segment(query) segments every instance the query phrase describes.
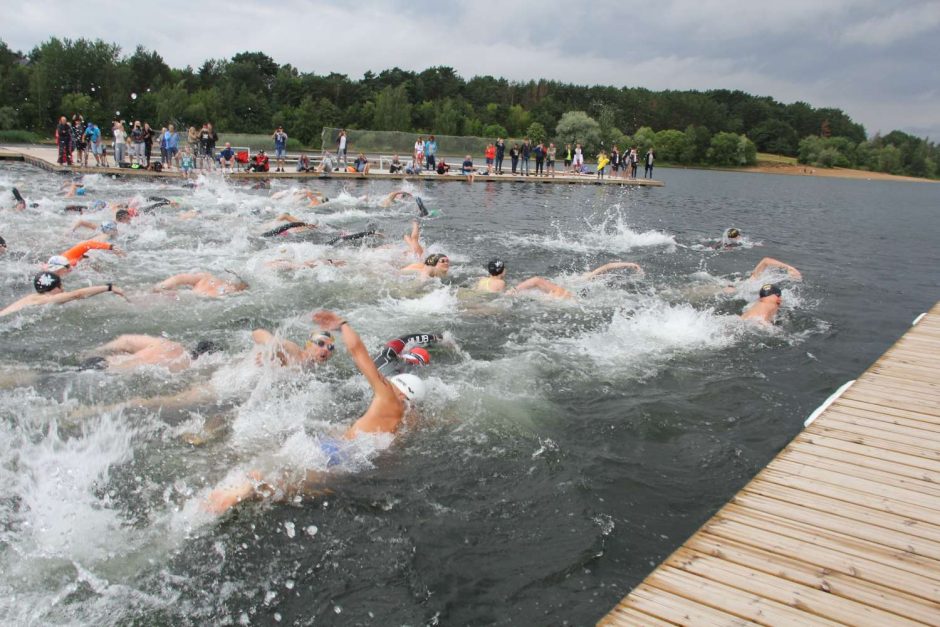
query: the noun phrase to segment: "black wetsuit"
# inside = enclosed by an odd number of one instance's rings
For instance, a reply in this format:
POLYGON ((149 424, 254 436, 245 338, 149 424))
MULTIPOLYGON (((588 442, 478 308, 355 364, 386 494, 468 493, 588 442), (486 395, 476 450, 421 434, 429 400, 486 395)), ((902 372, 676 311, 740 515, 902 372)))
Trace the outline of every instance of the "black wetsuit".
POLYGON ((406 348, 410 349, 417 347, 425 348, 440 341, 444 338, 441 334, 427 333, 413 333, 389 341, 381 351, 374 359, 374 364, 382 375, 388 377, 405 371, 408 365, 400 359, 400 355, 406 348))
POLYGON ((291 228, 307 226, 314 226, 304 222, 288 222, 266 232, 262 234, 262 237, 272 237, 280 235, 291 228))
POLYGON ((328 245, 335 245, 343 242, 361 239, 373 235, 374 235, 378 232, 374 229, 370 229, 370 230, 339 236, 327 242, 328 245))

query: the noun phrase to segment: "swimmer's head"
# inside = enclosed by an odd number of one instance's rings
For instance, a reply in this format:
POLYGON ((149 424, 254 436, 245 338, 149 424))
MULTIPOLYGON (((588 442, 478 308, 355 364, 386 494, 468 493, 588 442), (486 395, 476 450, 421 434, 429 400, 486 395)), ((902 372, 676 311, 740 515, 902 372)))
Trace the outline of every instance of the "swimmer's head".
POLYGON ((437 267, 440 263, 444 263, 449 265, 449 258, 444 254, 439 253, 435 253, 428 256, 424 261, 425 265, 433 267, 437 267))
POLYGON ((102 233, 117 233, 117 224, 112 221, 103 221, 99 227, 102 233))
POLYGON ((36 292, 40 294, 50 293, 58 289, 62 289, 60 277, 52 272, 43 272, 35 276, 33 283, 36 292))
POLYGON ((82 196, 86 194, 86 190, 84 186, 79 186, 75 191, 76 195, 82 196))
POLYGON ((774 295, 780 297, 782 293, 780 289, 776 284, 771 284, 769 283, 762 286, 759 292, 759 298, 763 298, 774 295))
POLYGON ((729 228, 726 234, 727 239, 735 239, 740 237, 741 233, 737 228, 729 228))
POLYGON ((421 347, 415 347, 406 352, 402 353, 400 357, 405 363, 418 366, 427 366, 430 362, 430 355, 428 351, 421 347))
POLYGON ((406 400, 415 403, 422 401, 426 397, 427 391, 426 384, 418 377, 412 374, 405 373, 393 376, 389 380, 397 389, 406 400))
POLYGON ((131 220, 131 214, 129 210, 122 209, 115 212, 115 221, 122 223, 129 223, 131 220))
POLYGON ((93 210, 99 210, 103 209, 107 207, 107 202, 101 199, 97 199, 89 206, 93 210))
POLYGON ((499 259, 494 259, 489 262, 487 268, 490 275, 495 277, 500 275, 504 273, 505 269, 505 265, 503 261, 499 259))
POLYGON ((5 252, 7 247, 7 245, 5 240, 1 235, 0 238, 0 253, 5 252))
POLYGON ((333 336, 329 331, 315 330, 306 343, 305 347, 308 352, 312 353, 314 361, 318 363, 326 362, 333 354, 335 350, 335 341, 333 336))
POLYGON ((70 270, 72 269, 71 264, 67 258, 61 255, 55 255, 50 257, 46 264, 46 268, 48 272, 57 272, 65 269, 70 270))
POLYGON ((200 356, 204 354, 221 351, 223 348, 220 344, 207 339, 203 339, 198 342, 196 346, 191 352, 192 359, 196 359, 200 356))

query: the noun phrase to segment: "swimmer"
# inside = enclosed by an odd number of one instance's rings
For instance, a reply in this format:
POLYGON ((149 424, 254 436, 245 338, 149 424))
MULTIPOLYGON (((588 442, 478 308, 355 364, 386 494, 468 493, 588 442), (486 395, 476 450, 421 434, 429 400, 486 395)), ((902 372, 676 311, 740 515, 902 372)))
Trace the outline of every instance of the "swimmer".
POLYGON ((98 355, 82 362, 81 369, 131 370, 146 365, 163 366, 173 373, 187 369, 202 355, 221 350, 220 345, 208 340, 201 340, 191 352, 181 344, 164 338, 145 335, 124 334, 94 350, 98 355))
POLYGON ((125 209, 121 209, 115 212, 115 221, 105 221, 97 225, 91 222, 83 220, 77 221, 73 227, 72 232, 82 228, 99 231, 101 233, 93 238, 102 241, 109 240, 118 235, 118 230, 117 223, 128 224, 131 220, 131 216, 129 211, 125 209))
MULTIPOLYGON (((63 258, 68 263, 70 267, 75 267, 82 259, 87 258, 87 253, 91 250, 107 250, 119 256, 125 256, 126 253, 112 243, 94 239, 81 242, 60 254, 52 257, 47 261, 47 266, 55 266, 62 267, 63 258)), ((63 274, 55 270, 50 270, 62 276, 63 274)))
POLYGON ((390 207, 393 203, 407 200, 415 197, 412 193, 402 190, 395 190, 390 193, 378 203, 379 206, 385 208, 390 207))
POLYGON ((740 245, 743 240, 741 233, 738 229, 733 227, 728 229, 724 232, 719 247, 730 248, 740 245))
POLYGON ((382 375, 387 377, 409 371, 414 368, 430 365, 430 355, 426 348, 442 341, 444 335, 432 333, 413 333, 389 341, 376 356, 372 361, 382 375))
POLYGON ((506 285, 504 278, 506 269, 505 264, 501 259, 493 259, 488 263, 487 268, 489 276, 479 279, 476 285, 476 289, 480 291, 496 293, 501 292, 505 289, 506 285))
POLYGON ((325 331, 315 331, 305 343, 303 348, 291 341, 280 339, 270 332, 264 329, 255 329, 252 333, 252 338, 258 348, 263 350, 256 355, 256 363, 260 366, 265 360, 285 366, 300 366, 305 367, 326 362, 335 352, 335 341, 332 333, 325 331))
POLYGON ((782 303, 782 296, 780 288, 775 284, 768 283, 762 286, 759 292, 759 300, 755 303, 740 316, 745 320, 754 320, 760 323, 768 325, 772 324, 775 317, 782 303))
MULTIPOLYGON (((533 277, 524 281, 507 291, 507 294, 514 295, 526 290, 535 289, 555 298, 564 299, 574 299, 574 294, 568 290, 542 277, 533 277)), ((581 275, 580 280, 590 281, 603 274, 620 269, 633 269, 639 277, 644 274, 642 269, 637 263, 616 261, 607 263, 581 275)))
POLYGON ((0 254, 5 254, 7 251, 7 246, 6 241, 1 235, 0 238, 0 254))
POLYGON ((154 286, 153 291, 174 290, 180 287, 188 286, 192 288, 192 292, 205 297, 216 298, 240 292, 248 289, 249 285, 243 280, 239 278, 238 282, 231 282, 223 280, 206 272, 198 273, 185 273, 172 276, 154 286))
MULTIPOLYGON (((322 329, 341 336, 354 363, 369 383, 374 394, 366 412, 347 429, 343 437, 349 441, 362 434, 395 433, 404 419, 415 412, 415 407, 426 395, 426 386, 423 380, 412 374, 401 374, 388 378, 382 375, 371 359, 361 339, 348 323, 333 312, 320 311, 313 313, 313 319, 322 329)), ((278 492, 289 493, 292 486, 280 486, 276 488, 263 482, 260 472, 251 471, 246 480, 237 485, 221 487, 213 491, 204 505, 205 509, 213 513, 222 514, 242 501, 266 498, 278 492)), ((335 458, 342 443, 326 440, 324 450, 329 457, 335 458)), ((308 477, 316 477, 317 473, 308 473, 308 477)))
POLYGON ((25 200, 16 187, 12 187, 12 193, 16 201, 13 209, 20 211, 25 210, 26 206, 26 202, 25 200))
POLYGON ((181 205, 178 201, 158 196, 148 196, 145 201, 147 204, 139 209, 140 212, 148 213, 158 208, 168 206, 173 208, 177 208, 181 205))
POLYGON ((271 227, 272 224, 281 223, 264 231, 260 237, 266 237, 285 236, 308 232, 319 227, 314 223, 309 223, 299 218, 288 213, 282 213, 266 226, 271 227))
POLYGON ((274 193, 270 198, 277 200, 285 197, 289 194, 292 194, 295 200, 306 200, 309 207, 316 207, 330 200, 321 192, 315 190, 299 189, 293 190, 283 190, 274 193))
POLYGON ((87 190, 84 184, 81 180, 74 181, 63 184, 62 189, 66 191, 64 193, 65 198, 70 198, 78 196, 84 196, 87 190), (67 186, 68 190, 65 190, 67 186))
POLYGON ((336 237, 328 241, 327 244, 332 246, 338 244, 363 239, 369 237, 384 238, 383 234, 377 231, 374 225, 370 224, 367 228, 367 230, 353 233, 346 233, 336 237))
POLYGON ((67 292, 63 290, 60 277, 52 272, 42 272, 35 277, 33 283, 36 293, 23 297, 0 311, 0 316, 5 316, 29 307, 53 304, 63 304, 75 300, 87 298, 108 292, 112 292, 128 300, 122 290, 109 283, 105 285, 92 286, 78 289, 67 292))
POLYGON ((448 256, 440 253, 436 253, 428 256, 423 263, 413 263, 401 269, 401 272, 410 273, 417 273, 426 279, 431 278, 442 278, 446 276, 450 268, 450 261, 448 256))
POLYGON ((751 279, 756 279, 766 271, 771 268, 778 268, 786 271, 790 278, 797 280, 802 280, 802 275, 795 267, 775 259, 768 257, 764 257, 755 267, 750 276, 751 279))

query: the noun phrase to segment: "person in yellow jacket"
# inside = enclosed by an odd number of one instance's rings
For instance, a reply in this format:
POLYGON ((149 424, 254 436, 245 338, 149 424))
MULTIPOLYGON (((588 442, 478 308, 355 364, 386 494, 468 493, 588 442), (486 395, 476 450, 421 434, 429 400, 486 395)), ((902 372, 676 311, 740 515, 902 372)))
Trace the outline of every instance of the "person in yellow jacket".
POLYGON ((601 151, 597 158, 597 176, 600 180, 604 178, 604 171, 606 167, 610 162, 610 160, 605 151, 601 151))

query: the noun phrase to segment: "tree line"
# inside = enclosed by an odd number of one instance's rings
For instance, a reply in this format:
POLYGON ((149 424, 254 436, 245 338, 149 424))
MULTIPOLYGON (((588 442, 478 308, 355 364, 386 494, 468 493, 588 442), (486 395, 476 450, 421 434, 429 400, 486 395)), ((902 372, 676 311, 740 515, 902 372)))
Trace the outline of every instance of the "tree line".
POLYGON ((841 166, 937 178, 940 146, 899 131, 869 139, 863 127, 838 108, 815 108, 805 102, 785 103, 735 90, 655 91, 637 87, 587 86, 546 80, 519 82, 488 76, 461 77, 450 67, 432 67, 418 73, 395 68, 353 79, 344 74, 303 72, 289 64, 280 64, 262 52, 240 52, 228 60, 208 59, 198 68, 171 68, 158 53, 139 46, 131 55, 123 55, 119 46, 99 40, 51 38, 24 54, 0 43, 0 130, 23 129, 46 135, 59 115, 79 112, 100 125, 115 117, 146 120, 158 125, 174 122, 179 129, 211 120, 221 131, 237 133, 269 133, 282 124, 292 137, 308 145, 318 145, 324 126, 439 134, 563 140, 566 114, 581 112, 592 132, 581 139, 589 153, 616 144, 643 148, 653 144, 661 161, 694 164, 736 165, 754 161, 752 153, 759 151, 797 157, 800 162, 822 167, 841 166))

